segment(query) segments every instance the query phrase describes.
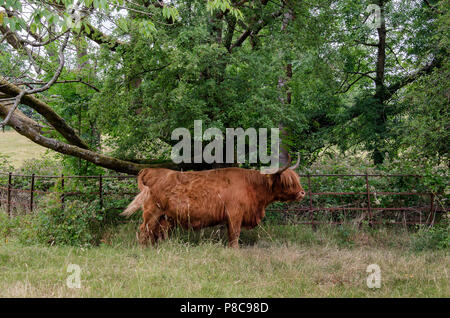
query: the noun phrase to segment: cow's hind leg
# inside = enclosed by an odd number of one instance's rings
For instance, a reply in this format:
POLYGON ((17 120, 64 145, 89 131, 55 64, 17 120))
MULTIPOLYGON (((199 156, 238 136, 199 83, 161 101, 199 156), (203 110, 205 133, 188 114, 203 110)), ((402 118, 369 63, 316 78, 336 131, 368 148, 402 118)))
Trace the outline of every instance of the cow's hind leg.
POLYGON ((162 215, 159 219, 158 223, 155 228, 154 233, 156 240, 167 240, 169 231, 173 228, 174 224, 172 220, 166 215, 162 215))
POLYGON ((143 216, 143 223, 140 225, 139 230, 140 230, 139 233, 138 237, 139 243, 143 245, 147 245, 150 238, 150 234, 148 230, 147 224, 149 219, 150 219, 149 214, 144 211, 143 216))
POLYGON ((241 225, 242 221, 239 217, 239 219, 232 219, 228 220, 228 225, 227 223, 228 231, 228 235, 229 241, 228 245, 233 248, 239 248, 239 238, 241 231, 241 225))
POLYGON ((153 203, 146 203, 144 206, 143 218, 143 222, 140 227, 139 242, 143 245, 147 245, 149 240, 153 244, 155 243, 157 238, 158 234, 159 219, 162 214, 161 210, 156 207, 153 203))

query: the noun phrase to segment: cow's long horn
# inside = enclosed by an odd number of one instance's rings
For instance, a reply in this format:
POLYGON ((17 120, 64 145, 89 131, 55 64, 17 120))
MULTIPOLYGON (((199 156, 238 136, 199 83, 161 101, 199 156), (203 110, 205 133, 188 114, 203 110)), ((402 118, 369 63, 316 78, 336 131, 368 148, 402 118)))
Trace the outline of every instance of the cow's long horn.
POLYGON ((300 153, 297 153, 298 157, 296 164, 293 166, 289 168, 293 170, 294 170, 298 168, 299 167, 300 159, 300 153))
POLYGON ((291 156, 288 153, 287 156, 288 154, 288 159, 286 164, 282 167, 277 170, 278 171, 274 173, 276 174, 280 174, 289 168, 290 164, 291 164, 292 160, 291 156))

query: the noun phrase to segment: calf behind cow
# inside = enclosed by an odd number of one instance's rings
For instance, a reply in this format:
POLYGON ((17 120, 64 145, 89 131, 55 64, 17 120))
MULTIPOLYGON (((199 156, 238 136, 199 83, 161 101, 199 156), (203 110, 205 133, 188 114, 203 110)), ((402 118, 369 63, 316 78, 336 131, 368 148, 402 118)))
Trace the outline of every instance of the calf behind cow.
POLYGON ((298 167, 299 162, 293 167, 289 168, 291 160, 289 156, 289 162, 273 174, 262 174, 258 171, 239 168, 228 168, 200 171, 179 172, 167 169, 145 169, 140 172, 137 179, 140 192, 121 215, 129 217, 142 207, 143 211, 143 222, 140 228, 139 242, 146 245, 149 240, 154 244, 158 238, 165 238, 169 229, 175 225, 195 229, 222 224, 226 224, 228 229, 229 245, 237 248, 241 228, 253 228, 258 225, 265 215, 265 207, 275 201, 299 201, 306 195, 294 170, 298 167))

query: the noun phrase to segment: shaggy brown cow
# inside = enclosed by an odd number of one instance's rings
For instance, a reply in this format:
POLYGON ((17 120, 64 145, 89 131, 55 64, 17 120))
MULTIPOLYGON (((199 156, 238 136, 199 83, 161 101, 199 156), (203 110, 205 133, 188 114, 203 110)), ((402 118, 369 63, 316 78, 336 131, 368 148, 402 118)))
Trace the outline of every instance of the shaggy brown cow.
POLYGON ((295 166, 288 169, 291 161, 289 156, 288 163, 273 174, 262 174, 258 171, 239 168, 226 168, 202 171, 181 172, 165 169, 145 169, 140 172, 137 179, 140 192, 121 215, 130 216, 143 207, 143 222, 140 228, 140 234, 139 241, 144 245, 150 239, 153 244, 159 238, 167 236, 167 230, 176 224, 186 228, 198 229, 225 223, 228 227, 229 245, 237 248, 241 227, 250 228, 257 226, 265 215, 265 209, 267 205, 275 201, 290 201, 301 200, 305 195, 298 176, 293 170, 298 167, 299 160, 295 166))

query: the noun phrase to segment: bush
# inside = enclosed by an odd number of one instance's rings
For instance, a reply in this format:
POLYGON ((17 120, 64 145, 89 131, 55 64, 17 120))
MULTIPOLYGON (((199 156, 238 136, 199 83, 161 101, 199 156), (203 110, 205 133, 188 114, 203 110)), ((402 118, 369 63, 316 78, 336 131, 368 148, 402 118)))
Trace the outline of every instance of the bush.
POLYGON ((416 251, 420 251, 430 249, 434 249, 441 250, 448 249, 450 244, 450 229, 449 222, 444 220, 432 227, 421 227, 418 232, 414 234, 412 241, 412 248, 416 251))
POLYGON ((8 240, 8 237, 10 237, 18 226, 19 222, 18 218, 10 218, 7 214, 0 210, 0 238, 6 241, 8 240))
POLYGON ((8 157, 2 154, 0 154, 0 172, 5 172, 3 173, 9 172, 14 170, 14 167, 13 167, 11 162, 8 157))
POLYGON ((49 154, 47 154, 38 159, 29 159, 25 161, 20 168, 16 169, 16 173, 26 175, 36 174, 37 175, 60 175, 62 172, 62 167, 61 163, 49 154))
POLYGON ((21 223, 18 237, 21 243, 26 244, 39 243, 48 244, 80 246, 94 246, 99 244, 105 231, 108 226, 115 224, 118 219, 117 214, 107 214, 105 209, 100 209, 98 200, 89 203, 76 200, 67 202, 63 211, 61 203, 56 200, 49 203, 47 207, 39 211, 35 214, 24 220, 21 223))

